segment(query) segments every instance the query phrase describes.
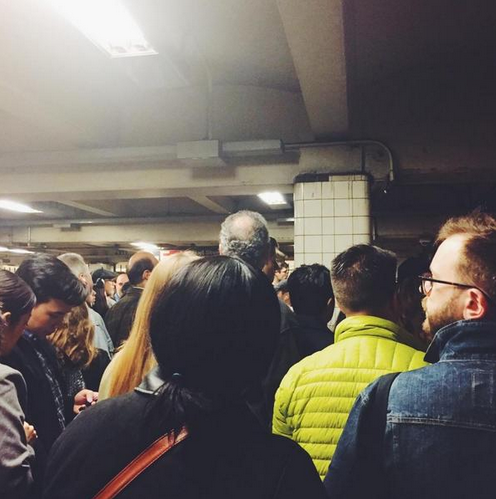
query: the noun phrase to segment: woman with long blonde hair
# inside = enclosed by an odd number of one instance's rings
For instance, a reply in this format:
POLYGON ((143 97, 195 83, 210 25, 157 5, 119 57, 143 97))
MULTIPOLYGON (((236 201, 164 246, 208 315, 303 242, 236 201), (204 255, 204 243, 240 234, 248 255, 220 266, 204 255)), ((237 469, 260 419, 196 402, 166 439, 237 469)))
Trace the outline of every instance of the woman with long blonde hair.
POLYGON ((107 368, 103 376, 99 389, 99 400, 116 396, 130 392, 141 383, 143 378, 157 363, 152 352, 149 336, 149 329, 151 312, 158 296, 165 285, 178 270, 190 262, 199 258, 195 253, 186 251, 168 257, 157 265, 153 270, 141 297, 137 308, 134 322, 128 340, 124 343, 107 368))

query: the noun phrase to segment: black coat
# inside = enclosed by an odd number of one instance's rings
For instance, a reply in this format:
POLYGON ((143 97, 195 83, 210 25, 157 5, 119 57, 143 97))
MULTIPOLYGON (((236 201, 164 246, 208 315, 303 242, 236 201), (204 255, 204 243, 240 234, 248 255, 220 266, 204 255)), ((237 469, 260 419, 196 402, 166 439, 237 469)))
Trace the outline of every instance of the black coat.
MULTIPOLYGON (((42 444, 47 452, 62 431, 57 417, 55 401, 51 389, 49 381, 46 376, 43 367, 38 358, 36 351, 25 336, 21 336, 18 342, 9 355, 1 359, 3 363, 21 372, 27 386, 28 401, 26 413, 26 421, 33 425, 37 432, 39 439, 38 445, 42 444)), ((39 349, 42 350, 61 388, 64 386, 54 347, 44 339, 38 339, 37 344, 39 349)), ((70 421, 72 414, 72 401, 63 393, 64 399, 66 422, 70 421)))
POLYGON ((267 375, 264 381, 264 388, 266 399, 266 404, 269 410, 271 416, 276 392, 280 385, 282 380, 290 368, 304 358, 316 352, 321 350, 334 343, 334 334, 326 325, 314 317, 301 315, 295 315, 297 322, 282 331, 278 339, 278 344, 267 375))
POLYGON ((116 349, 127 339, 131 330, 134 320, 138 303, 143 291, 143 289, 135 287, 131 287, 119 301, 109 309, 105 316, 105 323, 109 334, 116 349))
MULTIPOLYGON (((194 433, 163 456, 136 479, 119 495, 119 499, 131 498, 232 499, 296 498, 323 499, 327 496, 309 455, 292 440, 270 434, 259 425, 244 405, 233 405, 212 419, 208 433, 194 433)), ((149 389, 106 400, 85 411, 72 422, 52 448, 45 483, 44 497, 48 499, 80 499, 91 498, 125 466, 163 432, 157 427, 151 428, 144 415, 154 396, 149 389)))

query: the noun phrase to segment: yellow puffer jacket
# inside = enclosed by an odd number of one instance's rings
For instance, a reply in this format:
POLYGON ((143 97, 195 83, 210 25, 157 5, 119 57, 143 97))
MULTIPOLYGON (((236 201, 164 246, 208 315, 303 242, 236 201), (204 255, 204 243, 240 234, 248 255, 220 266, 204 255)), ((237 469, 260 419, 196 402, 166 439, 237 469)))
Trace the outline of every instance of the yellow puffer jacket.
POLYGON ((376 378, 390 372, 407 371, 425 366, 424 353, 414 348, 417 344, 414 338, 398 325, 390 321, 372 316, 355 316, 346 319, 339 324, 335 332, 335 344, 302 360, 291 368, 284 378, 276 394, 273 419, 273 432, 290 438, 299 443, 310 455, 322 479, 324 478, 353 404, 359 393, 376 378))

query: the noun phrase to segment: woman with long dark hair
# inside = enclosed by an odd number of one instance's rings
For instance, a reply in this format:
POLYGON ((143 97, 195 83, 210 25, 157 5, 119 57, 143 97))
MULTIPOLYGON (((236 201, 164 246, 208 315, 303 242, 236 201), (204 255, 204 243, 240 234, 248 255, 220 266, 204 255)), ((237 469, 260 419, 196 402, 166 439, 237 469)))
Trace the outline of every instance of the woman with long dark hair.
MULTIPOLYGON (((0 491, 3 499, 19 499, 27 497, 31 490, 33 482, 32 464, 34 459, 34 452, 29 443, 36 439, 36 433, 33 427, 25 422, 24 415, 27 392, 23 376, 17 371, 0 363, 0 491)), ((0 357, 8 355, 19 339, 29 319, 31 311, 36 302, 35 295, 26 283, 14 274, 5 270, 0 270, 0 357)))
MULTIPOLYGON (((291 440, 272 435, 256 419, 246 402, 246 393, 263 378, 272 357, 279 331, 280 313, 275 292, 265 276, 240 260, 221 256, 197 260, 184 267, 166 284, 153 309, 150 322, 150 339, 158 365, 134 392, 104 401, 85 411, 73 421, 53 447, 46 476, 45 498, 92 498, 139 455, 145 460, 151 456, 152 443, 160 439, 159 458, 132 480, 127 474, 123 477, 124 487, 120 489, 119 498, 229 498, 238 499, 286 498, 326 498, 318 475, 307 453, 291 440)), ((142 460, 137 460, 130 468, 135 471, 142 460)))

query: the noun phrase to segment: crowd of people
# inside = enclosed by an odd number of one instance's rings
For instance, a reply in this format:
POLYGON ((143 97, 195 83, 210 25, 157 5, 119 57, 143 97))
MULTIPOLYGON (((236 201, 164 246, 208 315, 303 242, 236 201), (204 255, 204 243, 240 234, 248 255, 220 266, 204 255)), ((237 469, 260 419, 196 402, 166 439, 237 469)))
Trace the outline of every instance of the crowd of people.
POLYGON ((164 498, 362 498, 492 498, 492 471, 496 464, 496 217, 479 211, 448 220, 440 229, 432 262, 422 256, 399 264, 394 253, 372 245, 357 244, 336 255, 330 269, 320 264, 302 265, 291 272, 260 214, 242 210, 227 217, 220 229, 218 256, 201 257, 187 250, 158 262, 155 256, 142 250, 131 257, 125 274, 101 268, 92 272, 78 253, 28 255, 14 274, 0 269, 0 496, 5 499, 164 498))

